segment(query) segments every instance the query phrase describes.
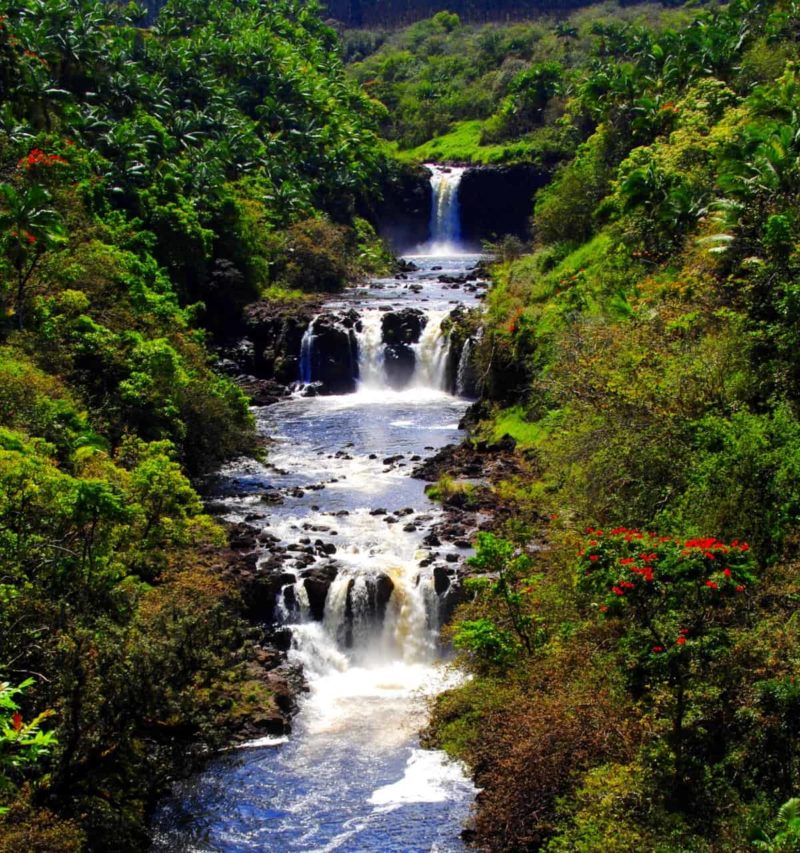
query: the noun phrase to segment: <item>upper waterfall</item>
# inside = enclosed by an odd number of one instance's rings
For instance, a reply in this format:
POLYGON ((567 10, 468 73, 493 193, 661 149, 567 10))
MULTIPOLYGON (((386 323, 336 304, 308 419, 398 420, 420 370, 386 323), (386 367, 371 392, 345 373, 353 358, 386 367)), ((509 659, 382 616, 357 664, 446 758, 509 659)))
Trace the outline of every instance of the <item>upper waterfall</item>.
POLYGON ((431 171, 432 200, 429 241, 425 248, 425 252, 434 255, 451 255, 460 253, 461 228, 459 198, 459 187, 466 168, 426 164, 431 171))

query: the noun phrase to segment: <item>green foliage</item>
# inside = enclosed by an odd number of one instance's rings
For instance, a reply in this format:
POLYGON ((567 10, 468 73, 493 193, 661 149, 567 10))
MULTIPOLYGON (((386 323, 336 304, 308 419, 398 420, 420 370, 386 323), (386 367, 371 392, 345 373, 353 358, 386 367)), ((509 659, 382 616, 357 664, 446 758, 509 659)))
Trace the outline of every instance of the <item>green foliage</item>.
POLYGON ((0 239, 10 266, 15 271, 16 279, 10 293, 2 293, 5 314, 5 303, 12 303, 18 329, 23 329, 27 286, 43 253, 65 240, 58 212, 53 208, 51 196, 45 188, 35 183, 18 190, 12 184, 0 184, 0 239))
POLYGON ((753 847, 757 850, 769 853, 791 853, 800 847, 800 799, 792 798, 781 805, 774 822, 774 830, 772 836, 763 831, 753 841, 753 847))
POLYGON ((55 743, 55 736, 52 731, 44 732, 41 728, 42 722, 52 715, 52 711, 45 711, 26 722, 21 715, 17 697, 35 683, 30 677, 15 687, 8 683, 0 683, 0 815, 8 811, 2 804, 2 799, 7 798, 14 778, 19 778, 22 769, 33 765, 50 752, 55 743))
MULTIPOLYGON (((539 62, 557 62, 562 70, 558 89, 536 99, 528 120, 543 126, 511 135, 514 144, 528 143, 546 129, 558 128, 566 141, 551 184, 536 195, 534 254, 497 256, 477 359, 486 373, 486 395, 474 437, 490 443, 509 433, 522 445, 517 471, 494 485, 494 495, 524 535, 509 529, 508 538, 522 545, 497 555, 501 565, 518 553, 538 553, 532 584, 497 587, 498 572, 481 572, 466 584, 471 593, 449 629, 474 677, 473 692, 490 691, 499 671, 514 694, 503 710, 480 720, 460 693, 439 702, 453 713, 433 725, 470 760, 482 791, 475 842, 489 850, 578 850, 721 851, 796 848, 793 808, 772 819, 800 785, 796 603, 798 585, 797 430, 800 411, 798 297, 797 48, 797 4, 735 4, 726 8, 685 9, 669 24, 574 15, 557 29, 570 61, 558 48, 508 65, 501 99, 511 99, 511 82, 539 62), (534 654, 526 653, 507 606, 534 620, 534 654), (590 720, 602 700, 607 740, 596 740, 590 720), (566 782, 559 774, 565 761, 573 762, 566 782), (578 544, 575 529, 593 528, 578 544), (561 767, 546 764, 557 751, 561 767)), ((472 137, 497 123, 487 113, 473 120, 472 137)), ((500 27, 483 31, 488 44, 500 27)))
MULTIPOLYGON (((237 327, 243 306, 271 289, 337 290, 363 271, 388 268, 388 255, 370 226, 355 215, 377 191, 386 160, 374 130, 385 109, 345 78, 333 31, 322 23, 316 7, 291 0, 228 2, 212 7, 182 0, 169 1, 152 27, 140 28, 137 11, 92 0, 0 2, 0 583, 0 810, 0 850, 65 852, 145 849, 151 804, 175 771, 191 762, 190 741, 202 752, 215 748, 256 704, 273 701, 247 668, 250 647, 235 591, 224 582, 224 534, 206 515, 190 478, 254 447, 253 420, 245 397, 230 380, 214 373, 206 330, 220 336, 237 327), (38 729, 52 708, 52 730, 38 729)), ((437 25, 444 35, 459 24, 446 14, 437 25)))
POLYGON ((546 640, 546 631, 535 611, 532 601, 537 579, 532 576, 532 560, 525 552, 519 552, 511 541, 501 539, 490 533, 478 533, 476 554, 467 561, 479 575, 467 582, 467 589, 475 593, 478 604, 487 606, 492 615, 473 620, 467 619, 459 622, 453 635, 454 645, 472 655, 480 665, 502 669, 507 668, 521 652, 529 655, 546 640))
POLYGON ((465 620, 460 622, 457 629, 453 635, 453 643, 456 648, 467 652, 486 665, 500 669, 505 669, 512 663, 519 651, 519 643, 511 632, 500 628, 491 621, 485 618, 476 620, 465 620))

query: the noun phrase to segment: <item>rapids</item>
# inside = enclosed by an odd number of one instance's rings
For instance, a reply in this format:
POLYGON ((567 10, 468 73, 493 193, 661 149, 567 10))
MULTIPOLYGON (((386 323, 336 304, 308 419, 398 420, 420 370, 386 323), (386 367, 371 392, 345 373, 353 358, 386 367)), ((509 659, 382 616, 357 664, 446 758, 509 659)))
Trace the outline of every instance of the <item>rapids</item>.
MULTIPOLYGON (((409 476, 413 463, 460 438, 458 424, 468 402, 443 390, 447 342, 439 326, 456 303, 474 303, 477 296, 439 283, 439 274, 464 272, 474 266, 477 256, 414 256, 418 269, 405 280, 381 279, 325 307, 333 311, 357 307, 362 319, 358 338, 359 380, 355 394, 303 397, 302 386, 293 398, 256 412, 259 430, 271 440, 267 465, 245 459, 223 470, 220 503, 225 519, 261 526, 283 543, 320 540, 336 567, 320 620, 315 620, 301 567, 285 567, 290 576, 276 600, 275 616, 292 630, 291 661, 302 665, 309 688, 289 737, 261 738, 214 759, 203 772, 178 784, 154 819, 156 852, 281 853, 285 851, 359 851, 363 853, 457 853, 466 849, 459 836, 476 791, 461 767, 439 752, 421 750, 418 735, 426 720, 427 700, 462 677, 443 660, 437 637, 439 604, 424 538, 440 510, 425 497, 423 483, 409 476), (400 391, 386 385, 380 318, 388 307, 421 309, 427 319, 419 342, 413 345, 415 364, 412 380, 400 391), (259 496, 276 488, 285 497, 283 504, 266 506, 259 496)), ((313 345, 313 328, 304 341, 300 381, 310 381, 307 355, 313 345)), ((440 246, 442 234, 434 231, 433 242, 440 246)))

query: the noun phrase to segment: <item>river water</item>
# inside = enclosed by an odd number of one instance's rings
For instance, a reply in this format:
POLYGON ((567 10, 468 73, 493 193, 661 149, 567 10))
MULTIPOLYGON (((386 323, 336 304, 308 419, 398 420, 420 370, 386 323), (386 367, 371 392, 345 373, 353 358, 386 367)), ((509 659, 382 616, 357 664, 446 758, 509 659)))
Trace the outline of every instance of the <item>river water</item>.
MULTIPOLYGON (((285 544, 327 549, 338 570, 325 598, 323 619, 315 621, 300 566, 281 592, 275 614, 293 630, 290 659, 303 665, 309 687, 289 738, 264 738, 215 758, 203 772, 179 784, 155 817, 155 851, 218 851, 222 853, 354 851, 361 853, 454 853, 465 850, 460 834, 476 792, 461 767, 439 752, 420 749, 419 732, 426 722, 428 700, 462 677, 446 664, 437 640, 439 603, 423 539, 440 512, 424 495, 424 484, 409 475, 416 461, 461 438, 458 423, 469 402, 445 390, 446 339, 438 324, 459 303, 474 304, 479 294, 438 281, 440 275, 461 273, 473 267, 478 257, 455 254, 440 242, 436 249, 448 254, 413 257, 419 268, 404 280, 377 280, 326 307, 333 313, 354 306, 361 316, 358 337, 359 386, 355 393, 337 396, 295 397, 256 412, 260 432, 271 440, 267 465, 243 460, 224 470, 223 517, 263 528, 285 544), (400 390, 387 387, 380 330, 383 313, 405 307, 421 309, 428 319, 419 342, 413 345, 416 361, 412 380, 400 390), (281 493, 284 503, 267 507, 260 498, 267 491, 281 493), (392 590, 387 602, 375 604, 381 583, 392 590)), ((450 213, 444 204, 438 214, 452 230, 450 213)), ((447 559, 448 546, 441 546, 436 559, 447 559)))

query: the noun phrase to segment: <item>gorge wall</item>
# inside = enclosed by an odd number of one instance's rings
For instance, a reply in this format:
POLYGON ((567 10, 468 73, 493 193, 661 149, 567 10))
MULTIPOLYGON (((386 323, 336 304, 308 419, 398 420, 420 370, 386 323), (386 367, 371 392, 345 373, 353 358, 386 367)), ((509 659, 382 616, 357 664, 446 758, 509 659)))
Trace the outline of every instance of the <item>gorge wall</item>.
POLYGON ((533 165, 521 164, 509 166, 472 168, 467 170, 462 177, 459 193, 462 239, 467 242, 477 244, 486 239, 494 240, 508 234, 524 238, 529 236, 535 193, 549 181, 549 174, 533 165))

